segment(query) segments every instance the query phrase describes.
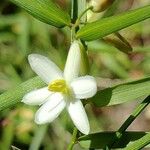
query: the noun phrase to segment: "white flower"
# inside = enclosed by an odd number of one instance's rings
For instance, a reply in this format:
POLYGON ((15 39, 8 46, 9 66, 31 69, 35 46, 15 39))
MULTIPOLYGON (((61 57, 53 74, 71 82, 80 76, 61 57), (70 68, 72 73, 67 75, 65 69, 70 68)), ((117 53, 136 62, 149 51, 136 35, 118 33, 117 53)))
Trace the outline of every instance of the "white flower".
POLYGON ((38 124, 42 124, 46 123, 51 122, 56 118, 58 117, 58 116, 64 108, 66 106, 67 109, 73 122, 80 132, 85 133, 83 134, 88 134, 90 130, 89 123, 85 110, 80 99, 86 99, 91 97, 94 96, 97 91, 97 87, 95 79, 91 76, 88 76, 78 77, 80 65, 80 50, 79 46, 78 41, 74 41, 71 46, 69 52, 67 59, 66 65, 65 66, 64 73, 50 60, 47 58, 38 54, 33 54, 29 55, 28 59, 32 69, 33 69, 44 82, 48 84, 48 87, 46 87, 36 90, 30 92, 26 94, 23 98, 22 102, 23 102, 30 105, 42 105, 36 113, 35 116, 35 122, 38 124))

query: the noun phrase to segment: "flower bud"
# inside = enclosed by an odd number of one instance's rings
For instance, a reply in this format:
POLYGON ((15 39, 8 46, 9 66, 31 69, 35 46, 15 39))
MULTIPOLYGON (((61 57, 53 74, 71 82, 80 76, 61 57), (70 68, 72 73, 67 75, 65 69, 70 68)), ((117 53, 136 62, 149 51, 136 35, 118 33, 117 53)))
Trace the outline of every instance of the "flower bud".
POLYGON ((89 69, 90 71, 89 66, 89 62, 87 54, 86 48, 81 42, 79 43, 80 47, 81 58, 80 71, 80 75, 83 76, 89 74, 89 69))
POLYGON ((103 11, 109 7, 114 1, 115 0, 91 0, 90 2, 90 6, 93 6, 93 11, 95 12, 99 12, 103 11))
POLYGON ((79 41, 75 40, 76 41, 73 41, 70 47, 66 62, 64 70, 64 76, 68 83, 70 83, 74 78, 78 77, 80 68, 81 58, 80 48, 79 41))

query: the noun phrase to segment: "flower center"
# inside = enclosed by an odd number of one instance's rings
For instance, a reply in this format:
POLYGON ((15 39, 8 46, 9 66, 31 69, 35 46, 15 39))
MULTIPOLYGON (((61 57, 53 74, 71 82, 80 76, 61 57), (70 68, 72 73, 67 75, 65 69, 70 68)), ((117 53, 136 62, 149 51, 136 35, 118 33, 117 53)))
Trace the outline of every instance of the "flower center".
POLYGON ((52 91, 53 92, 62 92, 64 94, 69 94, 69 90, 70 91, 68 86, 67 85, 65 80, 63 79, 59 79, 52 81, 48 86, 48 90, 52 91))

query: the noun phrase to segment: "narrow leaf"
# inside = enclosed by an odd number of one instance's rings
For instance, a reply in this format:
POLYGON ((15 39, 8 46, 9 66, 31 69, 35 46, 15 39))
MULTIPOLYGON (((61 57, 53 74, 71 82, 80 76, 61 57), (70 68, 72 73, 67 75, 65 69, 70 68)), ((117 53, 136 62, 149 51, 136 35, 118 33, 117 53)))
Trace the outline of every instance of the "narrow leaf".
POLYGON ((122 150, 138 150, 142 149, 146 146, 149 147, 148 143, 149 145, 150 143, 150 133, 147 133, 147 134, 133 143, 131 143, 125 148, 122 150))
MULTIPOLYGON (((90 148, 101 149, 105 147, 112 139, 113 137, 114 139, 116 135, 115 132, 99 132, 101 133, 96 133, 81 137, 77 140, 79 140, 79 144, 84 148, 88 149, 90 148)), ((144 132, 125 132, 119 142, 115 145, 114 146, 113 148, 125 148, 129 143, 130 142, 132 143, 137 141, 141 138, 142 140, 142 137, 147 136, 150 134, 150 133, 144 132)))
POLYGON ((29 13, 37 19, 45 23, 58 27, 62 27, 66 25, 68 25, 69 27, 70 22, 70 18, 68 14, 55 5, 52 1, 53 0, 10 0, 14 3, 19 6, 23 8, 29 13))
POLYGON ((134 100, 140 97, 149 95, 150 93, 150 77, 142 79, 122 84, 99 91, 97 93, 91 100, 95 105, 99 107, 104 106, 108 106, 123 103, 134 100))
POLYGON ((21 101, 23 96, 30 91, 37 88, 43 87, 45 84, 39 77, 35 77, 35 78, 29 80, 23 83, 15 88, 12 89, 0 95, 0 111, 1 111, 7 108, 14 106, 21 101))
POLYGON ((138 9, 129 11, 115 16, 104 18, 100 20, 90 23, 81 28, 77 33, 76 37, 79 38, 80 38, 85 41, 89 41, 104 37, 105 36, 117 31, 118 31, 122 29, 144 20, 150 18, 150 5, 143 7, 138 9))
POLYGON ((119 50, 123 52, 128 54, 128 53, 132 51, 132 47, 131 46, 125 38, 118 32, 114 33, 116 34, 112 34, 107 36, 103 38, 106 43, 108 43, 113 46, 117 48, 119 50))

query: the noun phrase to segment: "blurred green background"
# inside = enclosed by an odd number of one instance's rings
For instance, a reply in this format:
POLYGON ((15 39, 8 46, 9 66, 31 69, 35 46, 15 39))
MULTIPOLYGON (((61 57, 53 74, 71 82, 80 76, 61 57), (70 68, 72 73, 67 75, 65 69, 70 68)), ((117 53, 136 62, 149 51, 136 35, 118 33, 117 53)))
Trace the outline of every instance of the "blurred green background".
MULTIPOLYGON (((24 11, 7 0, 1 0, 0 3, 0 93, 12 88, 34 76, 35 76, 28 63, 27 58, 28 54, 33 53, 39 53, 47 56, 53 60, 62 69, 63 69, 70 44, 70 32, 68 28, 57 29, 57 28, 47 25, 35 19, 24 11)), ((87 43, 89 49, 88 53, 91 69, 90 74, 96 77, 99 85, 102 89, 108 86, 128 80, 139 79, 150 75, 150 20, 145 21, 137 24, 120 31, 120 32, 129 42, 133 48, 133 52, 129 54, 126 54, 120 51, 111 44, 106 42, 103 40, 99 40, 87 43)), ((45 150, 65 150, 70 140, 72 131, 72 124, 68 116, 67 112, 63 112, 60 117, 50 124, 42 126, 37 126, 34 122, 34 114, 37 108, 35 107, 31 107, 21 104, 13 108, 8 109, 0 113, 0 150, 18 149, 27 150, 27 149, 34 150, 38 149, 45 150)), ((132 102, 122 105, 104 108, 97 108, 88 104, 86 107, 91 126, 91 132, 106 130, 116 130, 127 117, 137 103, 132 102)), ((149 0, 117 0, 112 7, 104 12, 97 14, 93 14, 92 18, 97 19, 101 17, 112 15, 132 9, 138 8, 148 4, 150 4, 149 0)), ((148 125, 150 122, 150 107, 133 123, 129 130, 144 130, 146 131, 150 129, 148 125)), ((57 2, 61 8, 67 11, 70 12, 70 0, 57 0, 57 2)), ((74 149, 82 149, 77 144, 74 149)))

